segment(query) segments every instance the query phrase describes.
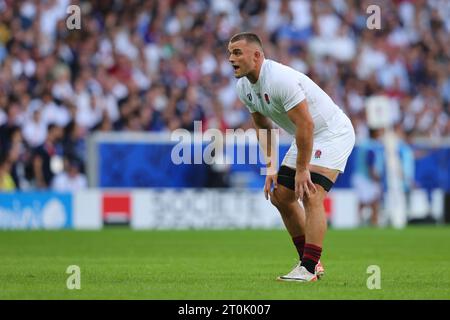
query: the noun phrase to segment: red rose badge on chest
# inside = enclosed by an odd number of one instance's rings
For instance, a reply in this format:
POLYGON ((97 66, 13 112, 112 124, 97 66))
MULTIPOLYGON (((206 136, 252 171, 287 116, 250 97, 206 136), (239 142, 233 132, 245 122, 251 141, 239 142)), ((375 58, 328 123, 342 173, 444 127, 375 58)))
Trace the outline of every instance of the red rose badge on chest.
POLYGON ((321 150, 316 150, 315 153, 314 157, 317 159, 319 159, 320 158, 322 153, 321 150))

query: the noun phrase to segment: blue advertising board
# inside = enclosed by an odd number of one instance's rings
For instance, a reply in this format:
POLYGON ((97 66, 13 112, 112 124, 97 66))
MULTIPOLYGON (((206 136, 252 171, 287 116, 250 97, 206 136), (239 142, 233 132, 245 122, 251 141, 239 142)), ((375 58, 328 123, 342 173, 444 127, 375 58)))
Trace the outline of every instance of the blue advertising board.
POLYGON ((60 229, 73 227, 72 194, 47 192, 18 192, 16 193, 0 193, 0 229, 60 229))
MULTIPOLYGON (((118 188, 125 187, 156 187, 179 188, 200 188, 205 186, 210 168, 204 161, 198 164, 176 164, 172 161, 171 156, 175 143, 141 143, 101 142, 98 146, 98 161, 97 165, 98 179, 98 187, 118 188)), ((433 148, 425 146, 416 146, 412 148, 419 154, 415 160, 415 177, 416 183, 419 187, 430 190, 436 188, 450 190, 450 147, 433 148)), ((237 158, 238 154, 237 150, 238 146, 234 146, 233 159, 229 169, 229 175, 232 177, 243 176, 244 187, 251 188, 263 188, 265 176, 260 174, 260 169, 263 165, 259 157, 257 163, 252 163, 238 164, 237 158)), ((358 149, 357 145, 350 156, 344 173, 340 175, 334 187, 339 188, 352 188, 351 179, 355 169, 355 160, 358 149)), ((286 153, 291 144, 280 144, 279 149, 280 161, 286 153)), ((249 147, 247 143, 244 150, 248 161, 249 147)), ((195 148, 191 144, 191 151, 195 148)), ((206 149, 204 144, 202 150, 206 149)))

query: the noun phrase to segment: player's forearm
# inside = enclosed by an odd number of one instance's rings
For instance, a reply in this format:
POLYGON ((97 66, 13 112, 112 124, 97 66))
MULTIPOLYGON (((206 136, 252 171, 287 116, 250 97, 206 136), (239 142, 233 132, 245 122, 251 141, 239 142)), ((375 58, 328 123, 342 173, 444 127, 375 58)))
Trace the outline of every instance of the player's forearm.
POLYGON ((312 152, 313 144, 313 130, 314 126, 312 122, 310 123, 305 123, 300 126, 297 126, 296 133, 296 143, 298 151, 297 154, 296 168, 301 171, 307 169, 310 161, 312 152))
POLYGON ((265 158, 266 163, 266 167, 272 169, 276 170, 275 168, 276 162, 274 158, 276 152, 273 151, 274 143, 272 133, 270 126, 261 127, 255 126, 256 128, 257 140, 258 138, 259 145, 262 151, 265 158))
POLYGON ((264 116, 258 113, 253 113, 252 116, 256 131, 256 137, 258 138, 259 146, 263 153, 266 163, 266 167, 271 167, 276 168, 276 159, 271 158, 275 158, 276 154, 275 150, 272 150, 274 146, 272 140, 276 138, 272 136, 272 122, 264 116))

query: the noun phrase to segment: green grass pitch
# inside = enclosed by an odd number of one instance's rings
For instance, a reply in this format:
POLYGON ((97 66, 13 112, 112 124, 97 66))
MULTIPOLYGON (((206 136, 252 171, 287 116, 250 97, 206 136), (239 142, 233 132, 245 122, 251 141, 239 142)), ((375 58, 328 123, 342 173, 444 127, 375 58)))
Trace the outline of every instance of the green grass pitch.
POLYGON ((382 229, 332 230, 327 233, 322 260, 326 270, 326 276, 316 283, 291 283, 275 281, 277 276, 288 272, 296 262, 296 253, 285 230, 164 231, 134 231, 123 228, 113 228, 97 231, 0 231, 0 299, 450 299, 450 227, 409 227, 404 230, 382 229), (81 270, 81 290, 68 290, 66 285, 68 265, 78 265, 81 270), (369 290, 366 284, 369 275, 366 268, 371 265, 378 265, 381 269, 381 289, 369 290))

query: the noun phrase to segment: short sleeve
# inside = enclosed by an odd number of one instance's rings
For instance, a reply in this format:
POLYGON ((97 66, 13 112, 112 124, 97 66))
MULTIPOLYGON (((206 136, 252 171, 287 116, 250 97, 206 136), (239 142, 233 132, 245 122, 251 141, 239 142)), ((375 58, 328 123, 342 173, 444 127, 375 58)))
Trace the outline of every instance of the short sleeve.
POLYGON ((252 113, 256 112, 256 111, 251 103, 248 101, 247 100, 245 96, 242 88, 239 83, 236 84, 236 88, 237 94, 241 102, 246 106, 250 113, 252 113))
POLYGON ((280 77, 278 81, 275 81, 273 87, 276 97, 285 110, 287 112, 301 102, 306 98, 302 87, 299 80, 288 76, 283 78, 280 77))

